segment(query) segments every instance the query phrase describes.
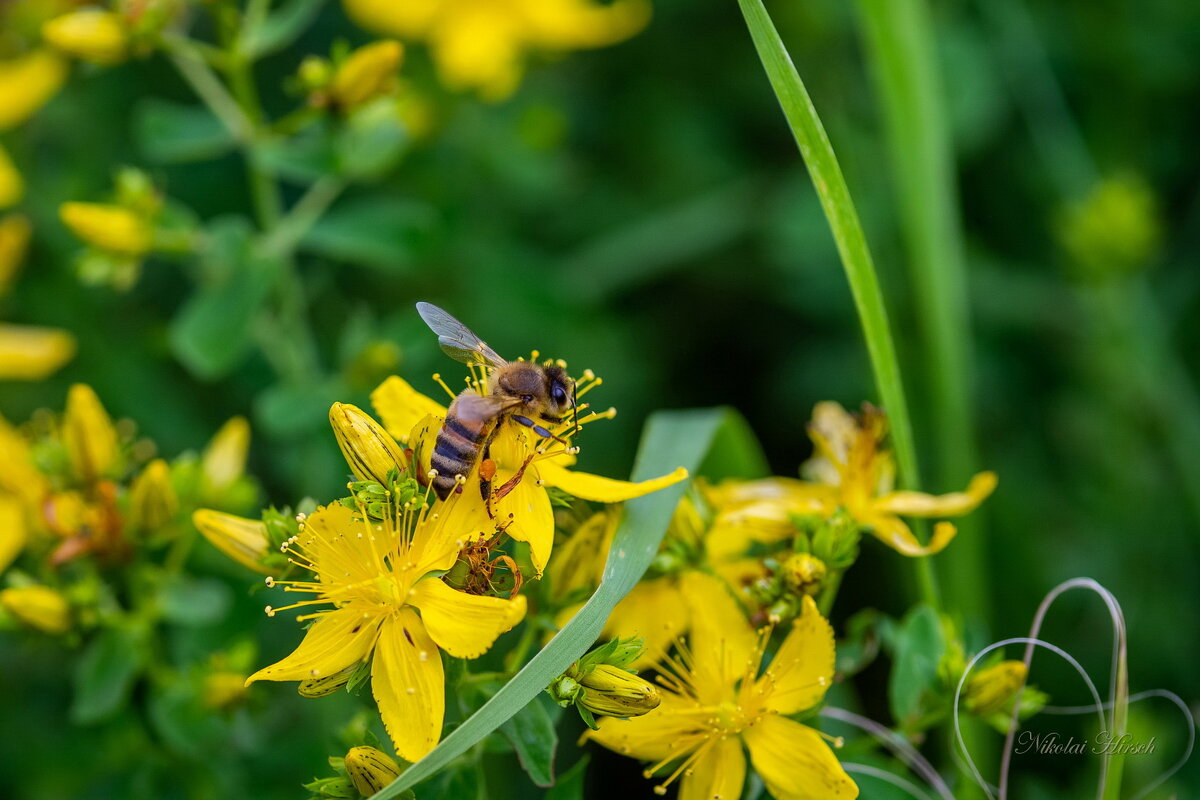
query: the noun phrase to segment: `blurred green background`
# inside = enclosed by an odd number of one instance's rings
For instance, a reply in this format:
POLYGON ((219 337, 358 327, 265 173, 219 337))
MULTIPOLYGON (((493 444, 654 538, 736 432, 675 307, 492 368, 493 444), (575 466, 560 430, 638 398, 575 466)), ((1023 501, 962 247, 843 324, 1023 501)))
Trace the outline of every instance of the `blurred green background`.
MULTIPOLYGON (((443 305, 509 358, 536 348, 604 376, 593 402, 620 409, 615 421, 589 428, 581 442, 585 467, 614 476, 627 474, 643 418, 653 409, 730 404, 748 416, 778 474, 792 475, 810 452, 804 424, 815 401, 835 398, 850 408, 875 394, 851 297, 814 191, 733 2, 656 0, 649 28, 615 48, 536 58, 515 96, 496 105, 440 88, 424 48, 410 46, 402 73, 432 104, 433 126, 384 177, 348 189, 302 247, 299 271, 325 369, 304 392, 285 391, 253 349, 224 377, 192 375, 172 353, 169 327, 194 290, 188 264, 153 257, 128 293, 80 284, 70 264, 80 246, 57 219, 60 202, 103 197, 121 165, 141 165, 170 198, 204 220, 251 210, 243 164, 235 153, 195 163, 156 163, 144 120, 153 101, 194 102, 187 87, 157 54, 105 70, 83 67, 37 117, 2 140, 25 176, 35 239, 22 278, 4 301, 5 320, 65 327, 79 339, 78 357, 48 382, 0 385, 0 408, 8 420, 23 420, 37 407, 60 408, 69 383, 93 384, 114 416, 132 418, 166 455, 199 448, 230 415, 246 414, 254 429, 250 468, 276 505, 337 492, 345 469, 325 417, 332 399, 360 403, 391 367, 433 395, 432 371, 453 371, 412 308, 418 299, 443 305)), ((995 638, 1024 635, 1039 599, 1061 579, 1089 575, 1115 592, 1128 615, 1131 689, 1167 688, 1194 702, 1200 695, 1200 451, 1195 451, 1200 371, 1200 149, 1200 5, 1182 0, 1038 4, 934 3, 937 46, 956 161, 968 263, 978 467, 998 471, 1001 486, 967 534, 984 539, 989 619, 971 621, 995 638), (1133 213, 1117 202, 1080 242, 1063 232, 1073 207, 1091 197, 1099 181, 1125 176, 1149 187, 1162 242, 1128 264, 1109 264, 1133 213)), ((922 362, 881 113, 854 4, 820 1, 767 4, 817 105, 845 170, 883 278, 930 491, 962 488, 937 484, 927 376, 940 365, 922 362)), ((166 796, 131 722, 69 728, 67 679, 54 645, 12 641, 1 644, 0 795, 23 798, 166 796)), ((199 774, 220 763, 211 796, 293 797, 336 748, 321 722, 340 719, 344 700, 300 706, 292 693, 258 686, 252 702, 270 709, 271 730, 241 730, 233 740, 197 741, 189 756, 199 774)), ((306 53, 328 53, 331 40, 371 41, 331 3, 304 37, 261 63, 257 78, 271 112, 281 115, 300 101, 278 91, 306 53)), ((907 563, 871 543, 844 585, 833 622, 868 604, 898 615, 908 606, 907 563)), ((1107 683, 1109 629, 1098 602, 1067 601, 1046 631, 1107 683)), ((1157 757, 1126 763, 1134 784, 1173 762, 1185 743, 1185 724, 1168 704, 1148 701, 1134 715, 1161 742, 1157 757)), ((1084 796, 1090 774, 1049 759, 1031 764, 1023 797, 1084 796)), ((620 782, 649 795, 634 763, 605 756, 590 778, 594 797, 620 782)), ((242 626, 225 620, 178 642, 183 651, 206 652, 242 626)), ((1085 688, 1054 670, 1043 680, 1033 677, 1063 705, 1086 702, 1085 688)), ((260 614, 241 572, 210 558, 237 589, 230 616, 260 614)), ((864 675, 864 709, 886 721, 883 671, 864 675)), ((295 630, 261 622, 262 657, 283 654, 295 630)), ((1175 788, 1200 785, 1195 764, 1174 779, 1175 788)))

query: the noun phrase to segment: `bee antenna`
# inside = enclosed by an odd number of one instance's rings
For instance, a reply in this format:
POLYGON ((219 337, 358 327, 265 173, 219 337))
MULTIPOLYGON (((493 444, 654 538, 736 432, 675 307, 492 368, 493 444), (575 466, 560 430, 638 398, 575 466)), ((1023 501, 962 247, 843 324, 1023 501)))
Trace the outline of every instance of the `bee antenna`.
POLYGON ((577 381, 572 381, 572 404, 574 427, 573 438, 577 436, 581 427, 578 418, 578 405, 577 398, 578 392, 577 385, 577 381))

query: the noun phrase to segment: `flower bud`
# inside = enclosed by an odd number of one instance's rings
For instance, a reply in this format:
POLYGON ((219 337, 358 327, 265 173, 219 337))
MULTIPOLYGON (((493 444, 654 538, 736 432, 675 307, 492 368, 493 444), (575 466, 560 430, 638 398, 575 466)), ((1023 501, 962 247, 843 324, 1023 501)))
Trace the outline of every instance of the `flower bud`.
POLYGON ((1060 216, 1057 233, 1062 247, 1070 259, 1072 270, 1082 279, 1096 281, 1135 273, 1147 267, 1155 258, 1162 240, 1162 225, 1157 202, 1151 188, 1140 176, 1126 174, 1108 178, 1098 183, 1089 195, 1066 209, 1060 216))
POLYGON ((59 211, 61 220, 82 241, 99 249, 117 254, 137 257, 143 255, 151 249, 153 241, 153 230, 146 220, 124 207, 108 204, 68 202, 61 205, 59 211))
POLYGON ((398 444, 376 421, 356 406, 342 403, 334 403, 330 410, 330 419, 338 444, 352 472, 360 480, 377 482, 385 487, 389 485, 388 474, 392 469, 403 470, 405 466, 405 458, 398 444))
POLYGON ((228 671, 215 671, 205 676, 203 687, 203 702, 206 707, 212 709, 227 709, 239 703, 246 695, 248 690, 245 684, 247 676, 241 673, 228 671))
POLYGON ((24 180, 4 148, 0 145, 0 209, 7 208, 17 204, 22 198, 24 194, 24 180))
POLYGON ((126 57, 129 37, 124 18, 117 13, 95 8, 85 8, 59 16, 44 23, 41 32, 44 40, 63 53, 83 60, 105 65, 118 63, 126 57))
POLYGON ((782 571, 788 587, 795 592, 816 596, 826 575, 826 566, 822 561, 806 553, 795 553, 786 559, 782 565, 782 571))
POLYGON ((250 428, 246 418, 239 416, 235 416, 226 422, 210 441, 201 457, 201 469, 206 489, 212 492, 219 493, 226 489, 243 475, 250 441, 250 428))
POLYGON ((58 592, 46 586, 36 585, 0 590, 0 601, 9 612, 28 625, 50 634, 63 634, 70 628, 70 609, 66 598, 58 592))
POLYGON ((360 665, 356 663, 334 673, 314 678, 310 678, 299 682, 297 690, 300 695, 307 698, 317 698, 326 696, 334 693, 346 686, 360 665))
POLYGON ((1022 661, 1008 660, 976 673, 969 680, 963 697, 967 711, 980 716, 987 716, 1002 709, 1024 684, 1028 674, 1026 665, 1022 661))
POLYGON ((547 691, 555 702, 560 706, 565 708, 579 700, 582 696, 582 688, 577 680, 570 675, 564 674, 557 678, 547 687, 547 691))
POLYGON ((130 493, 130 525, 135 529, 145 531, 155 531, 170 522, 179 509, 179 501, 171 480, 170 467, 163 459, 156 459, 146 466, 134 481, 130 493))
POLYGON ((59 90, 68 75, 68 66, 65 60, 48 49, 39 49, 17 58, 0 61, 0 96, 5 99, 0 105, 0 131, 8 130, 22 123, 35 113, 59 90))
POLYGON ((23 550, 27 541, 28 533, 24 509, 21 502, 17 498, 5 495, 0 495, 0 572, 6 570, 9 566, 23 550))
MULTIPOLYGON (((10 214, 0 220, 0 292, 4 291, 11 282, 13 276, 23 260, 28 244, 31 232, 31 225, 25 216, 18 214, 10 214)), ((1 196, 4 189, 0 189, 1 196)), ((0 201, 0 206, 5 205, 0 201)), ((0 178, 0 184, 4 179, 0 178)))
POLYGON ((578 680, 583 689, 579 703, 592 712, 621 718, 642 715, 658 707, 661 701, 658 689, 647 681, 628 671, 608 664, 600 664, 578 680))
POLYGON ((344 758, 344 767, 355 787, 363 797, 369 797, 387 786, 399 776, 401 771, 395 761, 378 749, 367 746, 361 746, 350 749, 344 758))
POLYGON ((84 482, 90 483, 115 471, 120 454, 118 436, 115 426, 92 388, 84 384, 75 384, 69 389, 63 423, 63 440, 76 476, 84 482))
POLYGON ((208 541, 233 560, 254 571, 267 575, 272 571, 262 563, 268 554, 269 545, 266 524, 261 521, 249 519, 209 509, 199 509, 192 514, 193 522, 208 541))
POLYGON ((404 50, 400 41, 385 40, 363 46, 352 52, 336 71, 330 86, 330 93, 337 104, 344 109, 351 109, 389 91, 394 83, 396 72, 402 62, 404 50))

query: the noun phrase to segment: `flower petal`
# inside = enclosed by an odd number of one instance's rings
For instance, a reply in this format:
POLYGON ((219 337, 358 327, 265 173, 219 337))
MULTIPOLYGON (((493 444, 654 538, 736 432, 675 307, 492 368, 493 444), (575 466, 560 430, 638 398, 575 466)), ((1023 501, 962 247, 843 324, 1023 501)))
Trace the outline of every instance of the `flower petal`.
POLYGON ((556 487, 575 497, 596 502, 609 503, 621 502, 648 494, 684 480, 688 477, 688 471, 682 467, 660 477, 638 482, 623 481, 566 469, 553 458, 536 462, 541 476, 547 485, 556 487))
POLYGON ((49 328, 0 324, 0 379, 11 380, 41 380, 55 371, 74 355, 76 348, 74 337, 66 331, 49 328))
POLYGON ((310 628, 296 650, 279 662, 256 672, 247 679, 246 686, 258 680, 284 681, 299 681, 333 674, 365 658, 375 643, 379 629, 380 619, 377 615, 364 614, 362 607, 350 606, 326 613, 310 628))
POLYGON ((0 496, 0 572, 4 571, 11 564, 24 548, 27 538, 27 529, 22 504, 16 498, 8 496, 0 496))
POLYGON ((673 641, 688 629, 692 614, 680 590, 678 578, 662 577, 638 583, 613 610, 606 623, 605 632, 608 636, 624 638, 639 636, 645 640, 644 654, 630 666, 638 669, 653 665, 657 659, 665 656, 673 641))
MULTIPOLYGON (((506 533, 517 541, 526 542, 530 548, 530 555, 536 574, 540 578, 552 551, 554 535, 554 520, 552 506, 546 488, 537 482, 539 477, 535 467, 531 466, 519 482, 496 506, 497 517, 501 524, 507 523, 506 533)), ((509 476, 504 470, 497 473, 494 486, 502 486, 509 476)))
MULTIPOLYGON (((691 613, 690 647, 695 664, 696 688, 707 687, 728 695, 737 680, 746 675, 749 662, 754 658, 758 637, 738 603, 722 580, 707 574, 691 571, 684 574, 681 579, 682 592, 691 613)), ((728 698, 712 697, 707 700, 716 703, 728 698)))
POLYGON ((398 754, 407 761, 416 762, 435 747, 441 735, 445 703, 444 673, 438 650, 417 614, 410 608, 404 607, 395 615, 387 618, 379 634, 372 666, 372 690, 386 729, 398 754))
POLYGON ((673 757, 682 757, 704 742, 709 732, 696 722, 704 719, 695 713, 696 703, 668 691, 662 691, 660 707, 644 715, 625 719, 603 717, 598 720, 599 729, 586 731, 581 740, 592 740, 613 751, 632 758, 650 761, 659 761, 673 757))
POLYGON ((907 525, 895 515, 881 514, 874 514, 858 520, 865 526, 869 526, 872 534, 881 541, 901 554, 912 557, 933 555, 944 549, 958 532, 953 524, 943 521, 935 524, 932 538, 928 545, 921 545, 907 525))
POLYGON ((981 504, 994 490, 999 480, 994 472, 981 472, 974 476, 965 491, 938 495, 932 495, 920 492, 908 491, 895 491, 878 498, 874 504, 880 512, 920 517, 942 517, 959 516, 969 513, 981 504))
POLYGON ((372 392, 370 400, 388 432, 399 442, 407 444, 412 428, 428 414, 444 417, 447 408, 417 391, 405 380, 397 376, 391 376, 372 392))
POLYGON ((768 707, 782 714, 792 714, 815 706, 824 696, 833 678, 835 666, 835 652, 834 633, 830 624, 819 612, 813 598, 805 596, 801 615, 794 620, 790 631, 758 683, 768 692, 768 707))
POLYGON ((273 569, 264 565, 263 561, 268 552, 269 542, 265 523, 260 520, 249 519, 209 509, 197 509, 192 516, 193 523, 209 542, 228 557, 251 570, 269 575, 273 569))
POLYGON ((813 729, 782 716, 768 715, 743 733, 755 770, 763 780, 769 792, 778 800, 850 800, 858 796, 858 788, 846 773, 826 742, 813 729))
POLYGON ((92 388, 84 384, 75 384, 69 389, 63 424, 63 440, 76 475, 82 480, 89 482, 105 476, 116 468, 120 453, 118 433, 110 417, 92 388))
POLYGON ((741 797, 746 770, 746 760, 739 737, 730 737, 716 740, 709 751, 697 759, 693 767, 686 773, 680 784, 679 800, 719 800, 723 798, 733 799, 741 797))
POLYGON ((453 565, 461 549, 468 544, 491 537, 496 532, 496 520, 489 515, 479 488, 478 466, 472 471, 461 491, 452 493, 448 499, 437 503, 414 538, 410 557, 416 565, 416 574, 424 574, 433 571, 444 571, 453 565))
POLYGON ((511 599, 473 595, 455 590, 436 577, 418 581, 410 592, 409 603, 420 609, 424 624, 433 641, 453 657, 470 659, 478 657, 487 651, 501 634, 508 631, 523 619, 526 611, 526 599, 523 594, 511 599))

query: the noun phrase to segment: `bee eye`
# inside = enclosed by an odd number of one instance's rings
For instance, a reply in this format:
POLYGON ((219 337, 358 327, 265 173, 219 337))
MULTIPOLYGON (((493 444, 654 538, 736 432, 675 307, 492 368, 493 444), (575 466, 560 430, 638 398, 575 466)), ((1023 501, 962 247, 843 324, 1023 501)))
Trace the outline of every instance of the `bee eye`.
POLYGON ((560 385, 554 385, 552 392, 552 397, 555 403, 560 405, 565 403, 567 398, 565 389, 560 385))

